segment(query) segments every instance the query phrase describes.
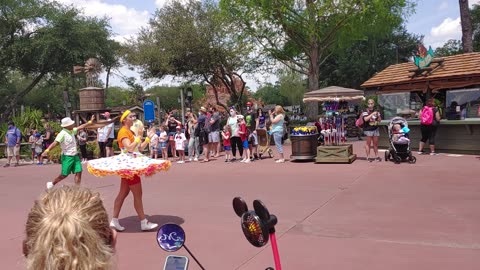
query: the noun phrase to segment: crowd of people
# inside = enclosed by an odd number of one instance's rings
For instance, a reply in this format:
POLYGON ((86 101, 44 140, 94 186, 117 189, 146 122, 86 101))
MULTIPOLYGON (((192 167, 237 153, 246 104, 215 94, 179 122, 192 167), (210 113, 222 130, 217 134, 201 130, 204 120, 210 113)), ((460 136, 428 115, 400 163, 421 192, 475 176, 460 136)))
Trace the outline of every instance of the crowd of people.
POLYGON ((239 114, 234 107, 229 108, 228 116, 221 115, 215 106, 201 107, 196 114, 188 109, 186 113, 185 125, 171 113, 167 115, 165 122, 158 126, 152 125, 148 130, 155 134, 149 144, 150 157, 168 159, 170 153, 173 160, 180 164, 187 162, 208 162, 219 157, 222 145, 225 152, 225 162, 231 162, 238 161, 248 163, 259 159, 257 129, 269 130, 275 142, 279 157, 276 162, 284 162, 282 143, 285 130, 285 112, 281 106, 276 106, 275 110, 265 113, 261 107, 254 111, 252 103, 248 101, 244 114, 239 114))

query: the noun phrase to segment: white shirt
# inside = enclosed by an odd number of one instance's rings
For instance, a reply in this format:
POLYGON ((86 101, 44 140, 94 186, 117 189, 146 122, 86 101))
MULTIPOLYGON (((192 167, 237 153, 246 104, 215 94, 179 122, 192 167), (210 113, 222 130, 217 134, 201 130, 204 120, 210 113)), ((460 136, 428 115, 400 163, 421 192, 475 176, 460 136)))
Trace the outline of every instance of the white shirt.
POLYGON ((60 145, 62 150, 62 154, 66 155, 67 156, 73 156, 77 155, 77 142, 75 138, 75 137, 77 133, 77 128, 73 128, 73 130, 71 131, 64 129, 59 133, 55 139, 60 145))
MULTIPOLYGON (((106 137, 108 133, 109 128, 110 129, 111 127, 111 131, 109 135, 108 134, 108 138, 113 139, 115 138, 114 133, 114 123, 112 123, 104 127, 104 133, 106 137)), ((108 119, 109 121, 112 119, 108 119)))
POLYGON ((179 150, 184 150, 184 146, 186 139, 184 133, 176 133, 174 137, 176 149, 179 150))

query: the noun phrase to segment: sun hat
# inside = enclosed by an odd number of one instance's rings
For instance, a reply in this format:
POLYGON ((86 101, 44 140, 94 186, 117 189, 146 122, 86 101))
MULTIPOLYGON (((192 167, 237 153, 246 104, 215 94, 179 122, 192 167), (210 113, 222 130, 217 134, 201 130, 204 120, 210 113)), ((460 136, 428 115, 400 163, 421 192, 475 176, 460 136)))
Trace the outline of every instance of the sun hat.
POLYGON ((202 106, 199 110, 200 111, 204 113, 208 112, 207 111, 206 108, 202 106))
POLYGON ((70 117, 66 117, 62 119, 61 122, 61 127, 63 127, 64 128, 75 124, 75 123, 70 117))

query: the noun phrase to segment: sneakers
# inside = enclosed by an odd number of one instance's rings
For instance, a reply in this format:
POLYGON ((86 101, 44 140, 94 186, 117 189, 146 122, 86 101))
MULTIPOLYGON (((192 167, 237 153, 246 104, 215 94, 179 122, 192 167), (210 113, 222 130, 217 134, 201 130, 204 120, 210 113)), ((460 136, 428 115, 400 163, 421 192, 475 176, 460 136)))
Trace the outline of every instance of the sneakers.
POLYGON ((435 156, 439 154, 435 152, 431 152, 430 155, 431 156, 435 156))
POLYGON ((146 219, 145 219, 141 221, 141 230, 144 231, 149 231, 158 227, 158 224, 150 222, 146 219))
POLYGON ((195 162, 199 161, 197 157, 195 157, 194 160, 195 162))
POLYGON ((53 182, 47 182, 46 185, 47 190, 49 190, 53 188, 54 186, 53 182))
POLYGON ((179 164, 182 164, 186 162, 181 160, 176 162, 179 164))
POLYGON ((285 159, 279 159, 274 162, 278 163, 284 163, 285 161, 285 159))
POLYGON ((125 228, 120 225, 118 219, 119 218, 112 218, 112 219, 109 226, 117 231, 119 231, 120 232, 125 230, 125 228))
POLYGON ((418 151, 417 153, 418 155, 422 155, 426 153, 422 151, 418 151))
POLYGON ((189 158, 189 162, 192 162, 194 160, 191 158, 189 158))

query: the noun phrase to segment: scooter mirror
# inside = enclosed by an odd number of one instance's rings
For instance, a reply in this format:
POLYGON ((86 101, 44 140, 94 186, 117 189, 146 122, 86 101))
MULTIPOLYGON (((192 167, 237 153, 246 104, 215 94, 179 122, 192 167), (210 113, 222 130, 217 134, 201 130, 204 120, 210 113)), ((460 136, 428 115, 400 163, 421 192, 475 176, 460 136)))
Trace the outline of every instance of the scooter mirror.
POLYGON ((157 241, 160 247, 164 250, 168 252, 174 252, 182 248, 185 242, 185 233, 182 227, 176 224, 171 223, 167 223, 160 227, 157 232, 157 241))
POLYGON ((269 232, 267 226, 255 212, 256 211, 248 211, 242 215, 241 220, 241 224, 242 230, 246 238, 253 246, 257 247, 261 247, 267 244, 269 239, 269 232))
POLYGON ((247 212, 248 212, 248 207, 245 201, 240 197, 235 197, 233 200, 233 206, 235 213, 239 216, 237 217, 242 217, 243 214, 247 212))
POLYGON ((256 214, 261 218, 264 223, 268 222, 270 218, 270 214, 268 210, 263 202, 259 200, 254 200, 253 203, 254 209, 256 214))

